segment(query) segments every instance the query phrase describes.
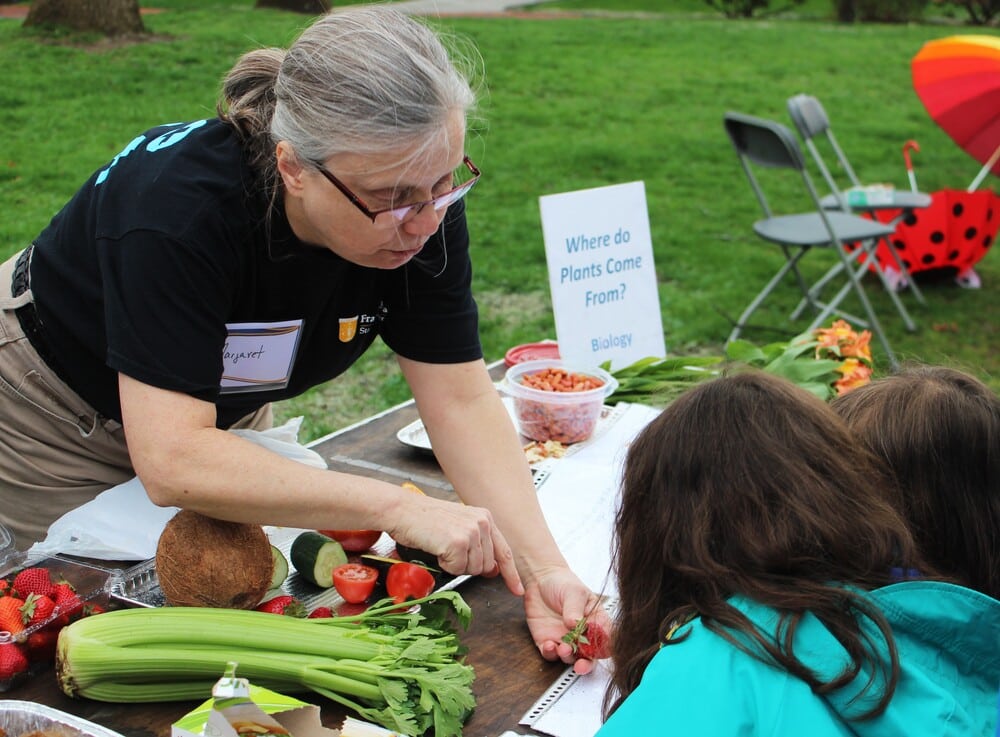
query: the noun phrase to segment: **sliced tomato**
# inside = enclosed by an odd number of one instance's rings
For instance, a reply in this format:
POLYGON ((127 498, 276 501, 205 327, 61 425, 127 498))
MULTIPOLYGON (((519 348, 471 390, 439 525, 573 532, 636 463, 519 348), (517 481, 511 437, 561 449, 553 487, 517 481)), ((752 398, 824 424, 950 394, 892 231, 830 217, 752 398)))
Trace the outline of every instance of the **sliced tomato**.
POLYGON ((408 600, 422 598, 428 595, 434 590, 435 582, 433 574, 425 567, 418 564, 407 562, 392 564, 386 578, 386 589, 388 594, 397 603, 403 603, 408 600))
POLYGON ((357 563, 346 563, 334 569, 332 576, 335 589, 346 602, 356 604, 363 602, 372 594, 379 574, 375 568, 357 563))
POLYGON ((350 552, 364 552, 371 548, 380 537, 382 533, 380 530, 319 530, 317 531, 339 542, 345 551, 350 552))

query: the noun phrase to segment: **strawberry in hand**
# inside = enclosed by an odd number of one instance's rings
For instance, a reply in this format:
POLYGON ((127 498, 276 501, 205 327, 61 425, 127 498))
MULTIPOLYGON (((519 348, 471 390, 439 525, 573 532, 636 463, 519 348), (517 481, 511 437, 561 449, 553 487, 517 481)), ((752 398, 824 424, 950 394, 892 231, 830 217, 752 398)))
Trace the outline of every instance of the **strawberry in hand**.
POLYGON ((562 637, 562 641, 572 646, 574 654, 582 658, 593 660, 605 659, 610 656, 609 637, 604 628, 596 622, 590 622, 585 618, 581 618, 576 624, 574 628, 568 632, 562 637))

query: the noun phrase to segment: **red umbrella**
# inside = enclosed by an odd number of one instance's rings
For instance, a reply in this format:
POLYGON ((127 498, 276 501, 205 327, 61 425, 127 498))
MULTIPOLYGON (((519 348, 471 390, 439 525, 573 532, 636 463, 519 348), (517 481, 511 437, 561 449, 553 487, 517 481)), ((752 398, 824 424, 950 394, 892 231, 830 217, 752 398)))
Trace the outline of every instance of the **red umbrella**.
POLYGON ((988 172, 1000 175, 1000 37, 980 35, 958 35, 927 42, 912 60, 911 70, 914 89, 933 120, 971 156, 985 166, 969 187, 970 191, 976 189, 988 172))

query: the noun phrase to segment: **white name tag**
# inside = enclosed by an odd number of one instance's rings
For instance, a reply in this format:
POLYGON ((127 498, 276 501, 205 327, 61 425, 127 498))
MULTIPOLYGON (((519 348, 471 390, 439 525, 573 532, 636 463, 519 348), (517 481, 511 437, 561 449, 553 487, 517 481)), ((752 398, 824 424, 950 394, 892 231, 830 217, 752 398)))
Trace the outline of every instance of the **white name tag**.
POLYGON ((223 394, 244 391, 264 391, 284 388, 288 384, 301 332, 302 319, 289 321, 266 323, 237 323, 227 324, 228 335, 223 351, 223 373, 219 388, 223 394))

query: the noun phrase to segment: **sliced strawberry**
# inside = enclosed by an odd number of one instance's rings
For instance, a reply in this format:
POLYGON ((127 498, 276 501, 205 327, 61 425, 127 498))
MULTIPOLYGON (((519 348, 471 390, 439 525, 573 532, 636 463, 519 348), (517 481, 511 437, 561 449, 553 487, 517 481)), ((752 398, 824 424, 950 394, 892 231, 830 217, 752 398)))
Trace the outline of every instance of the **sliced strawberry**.
POLYGON ((292 596, 288 595, 278 595, 262 603, 256 607, 257 611, 302 618, 306 617, 307 613, 305 605, 300 601, 292 596))
POLYGON ((33 593, 39 596, 52 596, 53 582, 49 570, 43 567, 32 567, 20 571, 13 579, 12 586, 21 598, 26 598, 33 593))

